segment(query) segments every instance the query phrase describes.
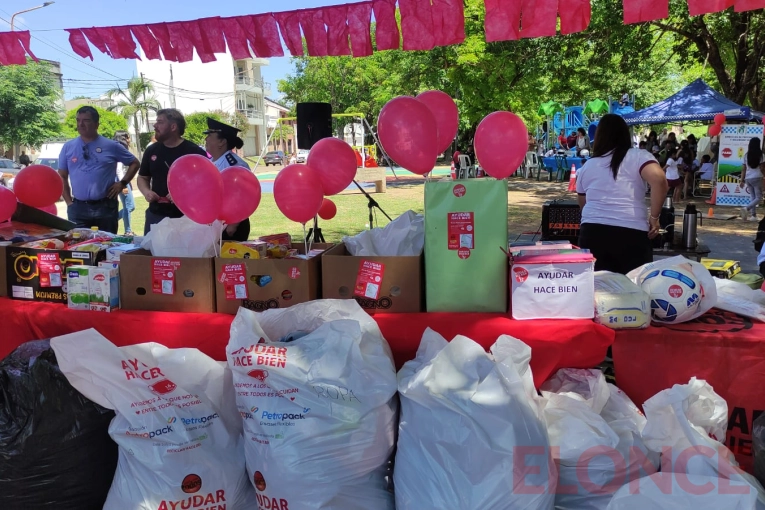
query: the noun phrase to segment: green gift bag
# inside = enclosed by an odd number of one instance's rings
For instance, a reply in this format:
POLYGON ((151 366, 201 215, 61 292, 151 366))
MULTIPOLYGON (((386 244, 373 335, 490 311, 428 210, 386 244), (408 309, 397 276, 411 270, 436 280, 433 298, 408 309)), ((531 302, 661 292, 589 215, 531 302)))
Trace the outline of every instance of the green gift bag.
POLYGON ((506 180, 484 179, 466 179, 468 180, 429 182, 425 184, 425 225, 426 303, 428 312, 507 312, 508 282, 507 278, 508 260, 504 251, 508 245, 508 196, 506 180))

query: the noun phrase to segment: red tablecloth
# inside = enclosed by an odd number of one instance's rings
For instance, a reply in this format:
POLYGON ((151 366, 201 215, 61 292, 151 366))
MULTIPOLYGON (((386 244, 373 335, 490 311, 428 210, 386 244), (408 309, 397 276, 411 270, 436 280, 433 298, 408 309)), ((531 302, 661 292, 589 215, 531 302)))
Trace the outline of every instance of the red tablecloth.
MULTIPOLYGON (((614 331, 585 320, 557 320, 515 321, 502 314, 478 314, 422 313, 418 314, 379 314, 374 316, 393 352, 398 367, 414 357, 425 328, 430 327, 448 339, 460 334, 471 338, 486 348, 491 346, 501 334, 508 334, 522 340, 532 348, 532 366, 535 382, 539 385, 558 369, 567 367, 584 368, 595 366, 603 360, 607 349, 613 343, 614 331)), ((68 310, 65 305, 16 301, 0 297, 0 360, 20 344, 29 340, 49 338, 93 327, 118 346, 153 341, 171 347, 195 347, 217 360, 224 361, 230 326, 234 316, 219 314, 187 314, 160 312, 119 311, 108 313, 68 310)))
POLYGON ((726 400, 729 408, 729 422, 726 442, 744 468, 751 471, 752 461, 751 440, 752 422, 765 408, 765 325, 735 314, 714 309, 695 321, 671 326, 653 327, 643 330, 617 332, 612 352, 618 386, 639 405, 657 393, 676 384, 686 384, 693 375, 710 383, 716 392, 726 400))

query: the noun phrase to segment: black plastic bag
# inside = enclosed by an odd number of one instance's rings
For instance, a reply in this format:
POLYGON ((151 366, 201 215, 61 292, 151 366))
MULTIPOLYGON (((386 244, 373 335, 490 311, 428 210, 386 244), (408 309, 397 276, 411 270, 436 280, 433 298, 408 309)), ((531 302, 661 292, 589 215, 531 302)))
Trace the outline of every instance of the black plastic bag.
POLYGON ((87 399, 71 386, 60 370, 48 339, 22 344, 0 363, 0 509, 52 509, 101 510, 114 477, 118 455, 117 446, 108 435, 108 427, 115 414, 87 399))

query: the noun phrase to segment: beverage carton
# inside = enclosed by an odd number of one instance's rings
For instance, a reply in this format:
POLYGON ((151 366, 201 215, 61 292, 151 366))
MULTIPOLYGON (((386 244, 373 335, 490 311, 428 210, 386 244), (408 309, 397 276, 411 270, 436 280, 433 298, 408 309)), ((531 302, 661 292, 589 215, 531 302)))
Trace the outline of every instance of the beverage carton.
POLYGON ((89 285, 89 270, 92 268, 88 266, 72 266, 67 269, 67 287, 68 291, 67 298, 68 308, 79 310, 90 310, 89 285))
POLYGON ((89 310, 96 311, 110 312, 115 309, 119 308, 119 270, 115 268, 103 267, 91 267, 89 270, 89 310))

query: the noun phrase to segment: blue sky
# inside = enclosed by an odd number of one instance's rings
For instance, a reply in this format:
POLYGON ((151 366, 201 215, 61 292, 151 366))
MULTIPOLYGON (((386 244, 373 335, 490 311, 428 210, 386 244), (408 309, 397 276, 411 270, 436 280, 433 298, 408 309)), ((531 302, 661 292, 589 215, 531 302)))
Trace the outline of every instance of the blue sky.
MULTIPOLYGON (((30 30, 32 35, 31 49, 38 57, 61 62, 67 99, 79 95, 95 97, 106 90, 114 88, 117 78, 125 80, 136 74, 136 65, 134 60, 114 60, 90 46, 95 60, 83 59, 73 53, 68 41, 68 34, 61 29, 97 26, 108 26, 188 20, 214 16, 229 16, 288 10, 344 3, 348 0, 282 0, 278 2, 265 2, 261 1, 221 3, 197 0, 88 0, 57 0, 54 4, 34 11, 18 15, 15 20, 15 30, 30 30)), ((278 96, 276 82, 292 71, 289 57, 269 59, 269 66, 261 68, 264 80, 272 83, 273 96, 278 96)), ((9 30, 9 22, 13 13, 42 4, 44 0, 3 0, 0 5, 0 32, 9 30)))

